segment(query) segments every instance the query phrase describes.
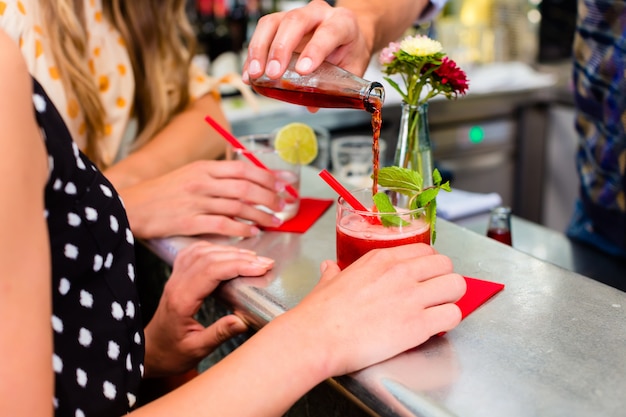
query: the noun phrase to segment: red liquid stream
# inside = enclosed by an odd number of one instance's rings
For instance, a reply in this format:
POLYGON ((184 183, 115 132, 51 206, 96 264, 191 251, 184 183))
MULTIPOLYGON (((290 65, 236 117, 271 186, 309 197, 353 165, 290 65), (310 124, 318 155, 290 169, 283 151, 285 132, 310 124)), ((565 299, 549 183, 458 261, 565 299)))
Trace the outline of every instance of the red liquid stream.
POLYGON ((342 232, 337 227, 336 234, 337 263, 342 270, 358 259, 363 255, 371 250, 378 248, 386 248, 415 243, 423 243, 430 244, 430 229, 428 228, 423 232, 412 236, 396 239, 378 240, 357 238, 342 232))
POLYGON ((379 155, 380 153, 379 148, 379 144, 380 132, 382 124, 382 103, 377 101, 375 108, 375 110, 372 114, 373 144, 372 142, 373 166, 373 176, 372 195, 376 194, 378 190, 378 175, 380 166, 379 155))

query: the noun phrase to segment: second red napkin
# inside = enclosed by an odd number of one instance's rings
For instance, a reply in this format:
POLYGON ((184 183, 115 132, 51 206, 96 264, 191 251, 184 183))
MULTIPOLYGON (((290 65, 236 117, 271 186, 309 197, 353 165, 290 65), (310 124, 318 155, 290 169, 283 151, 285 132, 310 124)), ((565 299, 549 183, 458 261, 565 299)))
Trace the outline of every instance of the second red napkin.
POLYGON ((280 226, 275 228, 269 227, 263 228, 263 230, 270 231, 276 231, 298 233, 305 233, 332 204, 333 200, 329 199, 301 198, 299 210, 295 217, 285 222, 280 226))

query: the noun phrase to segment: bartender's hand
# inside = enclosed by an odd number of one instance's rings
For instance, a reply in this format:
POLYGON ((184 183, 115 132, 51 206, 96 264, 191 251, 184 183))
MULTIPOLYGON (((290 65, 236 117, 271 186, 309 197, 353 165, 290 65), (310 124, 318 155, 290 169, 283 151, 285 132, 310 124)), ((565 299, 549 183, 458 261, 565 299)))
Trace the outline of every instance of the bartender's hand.
POLYGON ((238 317, 234 315, 224 316, 206 328, 194 318, 206 297, 211 294, 221 282, 239 276, 259 276, 264 274, 274 266, 274 260, 258 256, 254 252, 229 246, 217 245, 202 241, 193 244, 182 250, 177 256, 173 265, 173 272, 165 286, 157 309, 152 319, 145 329, 146 348, 145 363, 145 377, 155 377, 183 373, 191 369, 219 345, 230 338, 247 330, 246 324, 238 317))
POLYGON ((282 203, 277 192, 277 181, 272 173, 242 161, 210 161, 204 160, 191 163, 162 176, 119 190, 125 205, 132 231, 138 238, 147 239, 181 235, 219 234, 229 236, 249 237, 259 233, 258 225, 270 227, 279 225, 281 221, 274 216, 254 206, 262 205, 279 212, 282 203), (240 221, 235 218, 247 220, 253 224, 240 221))
POLYGON ((312 72, 325 60, 361 76, 366 70, 372 51, 372 46, 360 28, 355 15, 351 10, 341 7, 332 7, 323 0, 313 0, 306 5, 289 11, 272 13, 264 16, 259 20, 248 47, 248 55, 243 67, 243 79, 257 78, 265 74, 271 78, 278 78, 285 72, 293 51, 302 52, 295 70, 304 75, 312 72))
POLYGON ((296 323, 310 323, 292 338, 301 338, 304 345, 315 346, 318 354, 318 368, 327 370, 327 377, 347 374, 387 359, 425 342, 430 336, 453 329, 461 320, 461 311, 454 303, 466 292, 466 284, 462 276, 453 272, 453 265, 449 258, 436 252, 431 246, 424 244, 414 244, 397 247, 371 251, 342 271, 334 261, 327 261, 322 265, 323 273, 320 283, 293 309, 277 318, 276 326, 291 323, 290 330, 297 329, 296 323))

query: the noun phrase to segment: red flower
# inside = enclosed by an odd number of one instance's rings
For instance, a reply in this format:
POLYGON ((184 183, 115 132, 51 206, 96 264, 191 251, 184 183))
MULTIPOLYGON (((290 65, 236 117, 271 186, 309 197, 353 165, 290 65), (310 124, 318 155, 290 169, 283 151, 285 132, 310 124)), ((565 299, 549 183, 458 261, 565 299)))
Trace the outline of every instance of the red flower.
POLYGON ((465 94, 469 86, 466 74, 461 68, 459 68, 455 62, 447 57, 443 57, 441 64, 434 72, 435 75, 439 77, 442 84, 444 85, 448 84, 453 93, 458 94, 465 94))

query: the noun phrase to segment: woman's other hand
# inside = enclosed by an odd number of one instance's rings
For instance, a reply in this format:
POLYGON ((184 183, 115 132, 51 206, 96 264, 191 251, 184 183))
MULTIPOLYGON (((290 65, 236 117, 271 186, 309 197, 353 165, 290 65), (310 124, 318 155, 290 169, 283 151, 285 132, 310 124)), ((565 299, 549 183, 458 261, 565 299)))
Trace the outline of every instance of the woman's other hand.
POLYGON ((158 308, 149 324, 145 327, 146 349, 145 372, 148 377, 160 376, 185 372, 191 369, 218 346, 226 340, 247 330, 246 324, 238 317, 234 315, 224 316, 206 328, 194 318, 206 297, 210 295, 221 282, 239 276, 261 276, 273 267, 274 261, 268 258, 258 256, 253 252, 229 246, 215 245, 201 240, 182 250, 175 259, 172 275, 166 284, 158 308))
POLYGON ((279 211, 282 203, 276 191, 278 186, 275 176, 267 171, 242 161, 196 161, 165 175, 119 190, 126 208, 133 233, 139 238, 147 239, 181 235, 188 236, 206 234, 217 234, 229 236, 248 237, 259 233, 258 225, 270 227, 280 225, 281 220, 254 206, 259 205, 265 206, 272 210, 279 211))

